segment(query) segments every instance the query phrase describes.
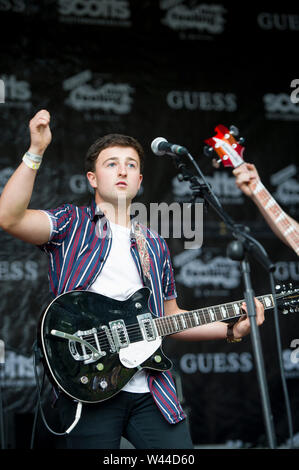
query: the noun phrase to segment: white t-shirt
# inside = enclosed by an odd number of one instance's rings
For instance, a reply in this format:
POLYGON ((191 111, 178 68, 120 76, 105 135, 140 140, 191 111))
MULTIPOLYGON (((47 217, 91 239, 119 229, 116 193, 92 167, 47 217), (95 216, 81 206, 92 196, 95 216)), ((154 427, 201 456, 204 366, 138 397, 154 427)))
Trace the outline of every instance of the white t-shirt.
MULTIPOLYGON (((113 223, 109 222, 112 233, 112 240, 110 252, 108 257, 101 272, 89 289, 94 292, 119 300, 125 300, 130 297, 133 293, 143 286, 136 266, 130 251, 131 242, 130 237, 130 229, 113 223)), ((134 376, 125 386, 122 390, 137 393, 149 392, 149 388, 147 382, 147 373, 143 370, 137 372, 134 376)))

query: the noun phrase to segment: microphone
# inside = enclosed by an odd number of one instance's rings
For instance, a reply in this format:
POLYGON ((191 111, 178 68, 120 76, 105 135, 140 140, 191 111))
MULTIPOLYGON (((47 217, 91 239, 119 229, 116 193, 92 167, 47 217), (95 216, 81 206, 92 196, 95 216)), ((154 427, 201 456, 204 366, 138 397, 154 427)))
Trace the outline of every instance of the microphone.
POLYGON ((167 154, 170 155, 188 155, 188 151, 185 147, 178 145, 169 143, 165 138, 161 137, 157 137, 157 138, 153 140, 151 144, 151 148, 154 154, 160 156, 167 154))

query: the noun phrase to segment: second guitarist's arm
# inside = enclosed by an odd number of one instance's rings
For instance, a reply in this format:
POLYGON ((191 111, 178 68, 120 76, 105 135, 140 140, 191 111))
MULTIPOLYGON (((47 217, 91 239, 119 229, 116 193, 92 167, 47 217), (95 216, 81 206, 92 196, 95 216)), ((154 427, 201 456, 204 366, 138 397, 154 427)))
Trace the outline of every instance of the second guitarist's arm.
MULTIPOLYGON (((254 165, 249 163, 245 163, 234 169, 233 173, 236 177, 236 184, 241 191, 246 195, 251 198, 258 208, 268 224, 277 237, 287 245, 291 248, 293 248, 284 234, 280 226, 276 223, 274 218, 269 210, 267 210, 263 204, 261 199, 258 193, 255 193, 253 189, 256 184, 260 183, 260 178, 258 173, 254 165)), ((293 219, 287 214, 283 210, 275 201, 281 212, 288 220, 292 225, 299 235, 299 226, 298 222, 293 219)), ((270 198, 273 197, 267 192, 270 198)), ((264 191, 267 191, 266 188, 263 187, 264 191)))

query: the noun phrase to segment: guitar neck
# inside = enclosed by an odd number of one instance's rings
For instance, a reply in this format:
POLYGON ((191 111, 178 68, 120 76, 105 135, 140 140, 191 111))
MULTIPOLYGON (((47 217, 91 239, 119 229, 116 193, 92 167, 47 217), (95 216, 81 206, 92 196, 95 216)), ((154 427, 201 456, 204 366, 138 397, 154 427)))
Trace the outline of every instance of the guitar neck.
POLYGON ((255 196, 267 212, 268 215, 272 220, 275 224, 277 228, 281 233, 281 235, 285 237, 298 256, 299 254, 299 235, 298 230, 295 224, 290 220, 285 212, 280 207, 272 196, 260 181, 258 182, 251 182, 249 185, 255 196))
MULTIPOLYGON (((208 307, 177 314, 176 314, 154 319, 159 336, 166 336, 188 329, 207 324, 218 321, 225 321, 242 316, 244 312, 242 311, 241 306, 244 300, 214 306, 208 307)), ((271 294, 258 297, 258 299, 263 305, 265 309, 273 308, 274 305, 273 296, 271 294)))

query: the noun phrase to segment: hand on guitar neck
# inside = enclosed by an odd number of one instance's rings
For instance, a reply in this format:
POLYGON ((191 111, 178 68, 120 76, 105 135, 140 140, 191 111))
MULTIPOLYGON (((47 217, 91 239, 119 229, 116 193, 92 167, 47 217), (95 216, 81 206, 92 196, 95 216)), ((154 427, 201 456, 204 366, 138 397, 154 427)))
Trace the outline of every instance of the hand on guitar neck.
POLYGON ((287 245, 291 248, 299 255, 299 223, 287 215, 264 186, 261 181, 255 166, 252 164, 245 162, 233 170, 233 173, 236 177, 236 184, 241 191, 247 196, 250 197, 257 206, 270 227, 277 236, 287 245))
POLYGON ((259 181, 260 183, 260 178, 255 166, 255 165, 245 162, 233 170, 233 173, 236 177, 236 184, 238 187, 245 195, 254 199, 255 195, 254 194, 254 188, 259 181))

